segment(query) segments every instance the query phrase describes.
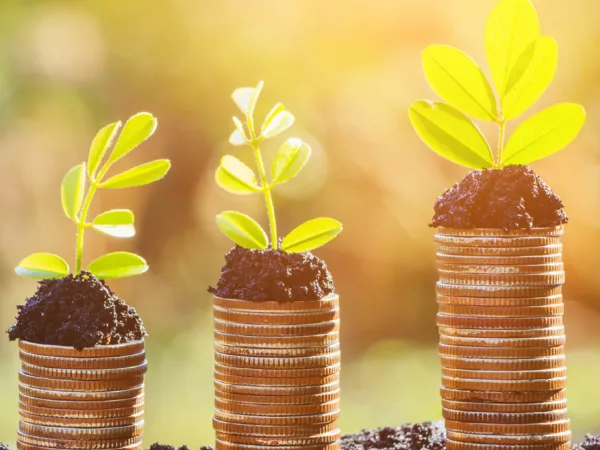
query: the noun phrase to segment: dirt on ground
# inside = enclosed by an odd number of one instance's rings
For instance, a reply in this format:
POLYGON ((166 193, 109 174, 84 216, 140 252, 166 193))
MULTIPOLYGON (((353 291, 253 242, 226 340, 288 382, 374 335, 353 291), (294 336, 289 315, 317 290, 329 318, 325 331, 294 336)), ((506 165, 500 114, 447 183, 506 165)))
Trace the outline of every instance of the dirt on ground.
POLYGON ((416 424, 405 424, 399 427, 388 427, 371 430, 364 430, 355 434, 342 436, 341 449, 346 450, 388 449, 391 450, 445 450, 445 429, 442 421, 437 422, 428 422, 416 424))

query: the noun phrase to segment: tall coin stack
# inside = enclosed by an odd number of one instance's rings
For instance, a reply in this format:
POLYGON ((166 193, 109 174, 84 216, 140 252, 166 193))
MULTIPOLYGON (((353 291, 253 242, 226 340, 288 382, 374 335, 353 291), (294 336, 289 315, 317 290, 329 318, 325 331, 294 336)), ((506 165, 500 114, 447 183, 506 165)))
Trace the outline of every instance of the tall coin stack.
POLYGON ((98 346, 80 351, 72 348, 37 344, 19 341, 22 368, 19 374, 19 424, 17 448, 21 450, 62 449, 123 449, 134 450, 141 449, 144 423, 144 376, 147 366, 143 340, 120 345, 98 346))
POLYGON ((259 302, 214 298, 215 348, 215 413, 213 423, 216 434, 216 449, 339 449, 340 431, 337 424, 340 405, 340 391, 339 296, 332 295, 318 301, 276 302, 259 302))
POLYGON ((565 341, 561 287, 565 278, 562 260, 561 227, 540 229, 506 231, 489 229, 457 230, 440 228, 435 236, 439 277, 437 292, 439 311, 437 320, 440 334, 439 352, 442 365, 442 382, 441 393, 448 440, 447 450, 569 449, 571 438, 565 391, 566 382, 565 341))

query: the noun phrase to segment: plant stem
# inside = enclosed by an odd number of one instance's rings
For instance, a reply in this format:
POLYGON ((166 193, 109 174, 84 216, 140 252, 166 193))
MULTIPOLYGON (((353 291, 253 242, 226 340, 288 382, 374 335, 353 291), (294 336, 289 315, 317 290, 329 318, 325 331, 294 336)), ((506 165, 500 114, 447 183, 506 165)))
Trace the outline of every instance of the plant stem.
POLYGON ((506 122, 503 118, 498 122, 499 126, 499 138, 498 143, 497 162, 497 166, 501 168, 502 166, 503 168, 503 154, 505 135, 506 122))

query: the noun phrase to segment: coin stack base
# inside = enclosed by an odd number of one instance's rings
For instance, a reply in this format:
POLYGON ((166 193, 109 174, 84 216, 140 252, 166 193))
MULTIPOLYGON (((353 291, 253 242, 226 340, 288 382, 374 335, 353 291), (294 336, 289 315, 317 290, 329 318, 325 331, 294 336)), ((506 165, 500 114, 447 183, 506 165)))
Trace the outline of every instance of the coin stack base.
POLYGON ((442 368, 442 384, 441 391, 443 414, 446 421, 448 450, 565 450, 571 448, 570 422, 567 413, 565 343, 563 320, 564 309, 561 288, 565 278, 562 256, 562 227, 506 231, 490 229, 458 230, 440 228, 436 237, 439 280, 437 284, 438 316, 437 321, 440 334, 439 352, 442 368))
POLYGON ((302 301, 286 303, 249 301, 214 298, 215 346, 215 410, 213 424, 216 435, 216 449, 338 450, 341 433, 337 424, 340 405, 340 391, 339 296, 332 295, 318 301, 302 301))
POLYGON ((43 345, 20 341, 19 345, 22 367, 19 373, 19 426, 16 446, 20 450, 64 449, 116 449, 141 450, 144 424, 144 377, 147 365, 143 340, 120 345, 102 346, 81 350, 66 347, 43 345))

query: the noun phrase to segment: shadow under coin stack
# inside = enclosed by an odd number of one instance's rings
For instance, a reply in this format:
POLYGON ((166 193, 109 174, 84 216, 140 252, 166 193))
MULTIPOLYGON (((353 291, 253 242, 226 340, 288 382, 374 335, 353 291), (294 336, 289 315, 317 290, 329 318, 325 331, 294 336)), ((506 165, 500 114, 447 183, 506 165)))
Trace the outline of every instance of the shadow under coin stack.
POLYGON ((259 302, 214 298, 215 346, 215 414, 213 422, 216 433, 216 449, 225 449, 339 449, 340 431, 337 424, 340 404, 340 391, 339 296, 332 295, 318 301, 274 302, 259 302))
POLYGON ((562 260, 561 227, 540 229, 505 231, 492 229, 456 230, 440 228, 435 236, 439 277, 437 292, 439 311, 437 321, 440 333, 439 353, 442 365, 442 382, 441 393, 448 440, 447 450, 523 450, 570 449, 571 434, 565 392, 566 380, 565 341, 561 287, 565 278, 562 260))
POLYGON ((22 368, 19 374, 19 424, 17 448, 21 450, 59 449, 141 449, 144 423, 144 376, 147 366, 143 340, 120 345, 94 347, 80 351, 73 348, 34 344, 20 340, 19 345, 22 368))

